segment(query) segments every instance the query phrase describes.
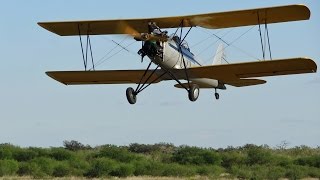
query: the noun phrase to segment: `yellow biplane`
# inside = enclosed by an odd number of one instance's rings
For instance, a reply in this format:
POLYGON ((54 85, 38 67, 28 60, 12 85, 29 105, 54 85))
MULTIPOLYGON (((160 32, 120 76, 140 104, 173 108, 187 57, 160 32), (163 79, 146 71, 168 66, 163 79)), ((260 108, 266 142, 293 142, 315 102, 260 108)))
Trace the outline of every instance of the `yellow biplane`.
POLYGON ((266 28, 268 24, 302 20, 308 20, 310 17, 310 11, 305 5, 288 5, 283 6, 234 11, 203 14, 184 16, 153 18, 85 21, 51 22, 39 22, 38 24, 42 27, 61 36, 80 36, 81 46, 85 70, 81 71, 54 71, 46 72, 48 76, 66 85, 99 84, 117 84, 134 83, 139 85, 134 89, 130 87, 126 89, 126 95, 130 104, 135 104, 137 99, 137 95, 150 85, 156 83, 166 80, 174 80, 178 83, 174 86, 178 88, 183 88, 187 90, 190 101, 196 101, 199 95, 199 88, 211 88, 215 90, 215 98, 220 99, 216 89, 226 89, 226 85, 238 87, 257 85, 266 83, 266 80, 254 79, 259 77, 285 75, 307 73, 315 73, 317 69, 315 62, 308 58, 299 57, 295 58, 270 60, 259 61, 253 62, 222 64, 224 53, 224 47, 220 45, 213 61, 212 65, 204 65, 199 62, 191 51, 185 39, 192 28, 197 26, 204 28, 215 29, 246 26, 263 24, 266 28), (101 70, 87 69, 88 63, 88 54, 92 53, 91 48, 90 35, 111 35, 113 34, 127 34, 133 36, 134 39, 142 42, 142 48, 137 52, 142 58, 146 56, 151 60, 147 68, 140 70, 101 70), (164 29, 176 28, 176 32, 170 36, 164 29), (81 36, 87 36, 87 43, 85 49, 83 46, 81 36), (182 37, 182 30, 188 27, 188 31, 182 37), (156 65, 156 69, 150 69, 152 62, 156 65))

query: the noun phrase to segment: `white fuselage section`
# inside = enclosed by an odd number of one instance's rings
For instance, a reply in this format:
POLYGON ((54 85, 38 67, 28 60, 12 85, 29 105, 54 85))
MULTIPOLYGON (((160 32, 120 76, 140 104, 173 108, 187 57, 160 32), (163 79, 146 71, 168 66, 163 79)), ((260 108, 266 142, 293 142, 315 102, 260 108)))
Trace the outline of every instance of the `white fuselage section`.
MULTIPOLYGON (((181 43, 181 49, 179 49, 179 42, 175 41, 174 40, 170 38, 167 42, 163 42, 162 44, 163 50, 163 57, 158 56, 150 57, 149 55, 149 57, 153 63, 158 64, 159 66, 168 70, 173 69, 182 69, 186 66, 188 68, 194 67, 201 66, 201 65, 196 59, 194 55, 190 50, 186 42, 181 43)), ((205 78, 190 78, 190 81, 195 84, 196 84, 201 88, 218 88, 219 85, 218 80, 211 79, 205 78)), ((185 80, 187 80, 186 77, 185 80)))

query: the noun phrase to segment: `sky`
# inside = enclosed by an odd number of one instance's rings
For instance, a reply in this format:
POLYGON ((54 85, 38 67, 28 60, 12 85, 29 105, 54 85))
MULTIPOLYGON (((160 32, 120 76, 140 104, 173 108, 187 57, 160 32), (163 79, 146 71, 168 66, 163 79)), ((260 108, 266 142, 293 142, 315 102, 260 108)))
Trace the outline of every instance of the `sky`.
MULTIPOLYGON (((127 1, 121 0, 113 1, 95 0, 91 1, 79 0, 59 0, 51 1, 29 0, 2 0, 0 8, 0 19, 1 23, 0 34, 1 63, 0 68, 0 143, 9 143, 24 147, 35 146, 39 147, 62 146, 64 140, 74 140, 93 146, 105 144, 126 145, 133 143, 152 144, 162 142, 185 145, 217 148, 231 146, 241 146, 250 143, 260 145, 265 144, 274 147, 285 141, 292 147, 303 145, 314 147, 320 146, 320 94, 320 73, 262 78, 268 81, 265 85, 240 88, 228 86, 228 90, 220 91, 220 101, 214 100, 214 90, 200 90, 200 98, 195 102, 190 102, 184 90, 174 88, 175 82, 163 82, 151 86, 139 94, 137 104, 131 105, 126 101, 125 91, 127 87, 137 85, 104 85, 66 86, 48 77, 44 72, 56 70, 83 70, 81 51, 78 37, 60 37, 41 28, 36 22, 51 21, 108 19, 142 18, 185 15, 294 4, 306 4, 311 10, 311 20, 268 25, 273 59, 296 57, 311 57, 319 66, 320 62, 320 53, 319 48, 320 2, 316 0, 305 1, 287 0, 280 1, 274 0, 263 1, 245 0, 239 1, 197 0, 127 1)), ((228 62, 255 61, 262 57, 258 26, 216 30, 194 28, 187 39, 192 50, 204 63, 209 64, 219 43, 212 33, 221 36, 226 42, 232 42, 244 33, 243 36, 226 49, 228 62)), ((95 59, 105 61, 96 69, 144 69, 148 64, 148 59, 141 63, 139 57, 136 53, 141 45, 127 36, 92 36, 92 42, 95 59), (128 47, 129 52, 123 51, 112 40, 128 47), (111 54, 107 53, 114 48, 111 54)))

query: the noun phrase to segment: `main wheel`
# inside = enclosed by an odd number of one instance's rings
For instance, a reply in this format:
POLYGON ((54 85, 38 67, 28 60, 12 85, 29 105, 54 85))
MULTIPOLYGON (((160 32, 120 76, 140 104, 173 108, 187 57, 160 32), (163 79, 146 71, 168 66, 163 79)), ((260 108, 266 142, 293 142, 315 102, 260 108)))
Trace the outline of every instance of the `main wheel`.
POLYGON ((217 101, 219 98, 219 93, 215 93, 215 97, 217 101))
POLYGON ((198 85, 194 84, 192 84, 189 91, 188 90, 188 94, 189 100, 193 102, 197 100, 199 96, 199 89, 198 85))
POLYGON ((135 104, 137 100, 136 94, 133 88, 129 87, 130 88, 127 88, 126 92, 126 96, 129 103, 131 104, 135 104))

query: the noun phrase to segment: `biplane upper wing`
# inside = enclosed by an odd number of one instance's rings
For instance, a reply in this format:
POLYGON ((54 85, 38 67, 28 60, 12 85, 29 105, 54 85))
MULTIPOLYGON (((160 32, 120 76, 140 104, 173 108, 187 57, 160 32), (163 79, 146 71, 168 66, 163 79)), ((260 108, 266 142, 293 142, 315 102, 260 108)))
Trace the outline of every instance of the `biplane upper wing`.
MULTIPOLYGON (((134 83, 138 84, 143 76, 146 70, 102 70, 100 71, 54 71, 46 72, 47 75, 56 80, 66 85, 74 85, 95 84, 123 84, 134 83)), ((152 69, 146 72, 145 77, 149 77, 151 74, 153 75, 148 79, 147 83, 157 83, 161 81, 160 75, 164 73, 160 70, 154 71, 156 72, 152 74, 152 69)), ((140 82, 145 82, 146 78, 140 82)))
POLYGON ((270 76, 287 75, 294 74, 309 73, 313 73, 317 71, 317 66, 314 61, 308 58, 293 58, 291 59, 286 59, 263 61, 249 62, 241 63, 227 64, 206 66, 196 67, 188 69, 190 78, 207 78, 216 79, 226 84, 232 85, 238 87, 252 85, 262 84, 267 81, 256 79, 245 79, 248 78, 252 78, 270 76))
POLYGON ((97 20, 93 21, 79 21, 57 22, 39 22, 38 24, 47 30, 62 36, 85 35, 121 34, 126 34, 137 35, 140 33, 148 33, 148 22, 154 22, 161 28, 169 28, 198 26, 206 28, 216 29, 223 28, 235 27, 252 25, 286 22, 291 21, 306 20, 310 18, 310 10, 305 5, 286 5, 288 6, 283 6, 262 8, 224 12, 201 14, 184 16, 166 17, 156 18, 134 19, 97 20))

